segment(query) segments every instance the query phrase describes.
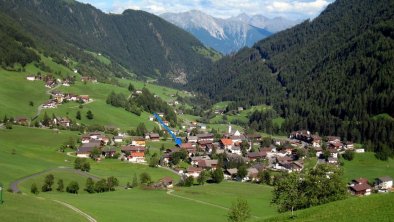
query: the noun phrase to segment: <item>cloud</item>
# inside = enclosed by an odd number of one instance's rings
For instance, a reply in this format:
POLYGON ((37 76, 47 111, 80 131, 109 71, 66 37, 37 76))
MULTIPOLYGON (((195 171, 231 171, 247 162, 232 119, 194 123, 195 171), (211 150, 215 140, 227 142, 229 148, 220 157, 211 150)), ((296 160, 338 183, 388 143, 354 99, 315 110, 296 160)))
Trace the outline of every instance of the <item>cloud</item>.
POLYGON ((156 14, 161 14, 167 12, 183 12, 195 9, 200 10, 213 16, 225 18, 237 15, 241 13, 254 14, 261 14, 269 17, 282 16, 294 19, 299 19, 312 18, 316 16, 329 4, 335 0, 79 0, 91 4, 107 12, 120 13, 127 9, 144 10, 156 14))

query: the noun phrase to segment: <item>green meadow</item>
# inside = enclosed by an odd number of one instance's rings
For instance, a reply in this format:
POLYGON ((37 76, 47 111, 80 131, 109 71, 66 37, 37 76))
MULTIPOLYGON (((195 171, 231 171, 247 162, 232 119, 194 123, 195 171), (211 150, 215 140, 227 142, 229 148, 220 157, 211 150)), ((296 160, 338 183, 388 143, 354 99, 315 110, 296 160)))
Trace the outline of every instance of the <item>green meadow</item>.
POLYGON ((389 222, 393 220, 394 214, 393 207, 394 209, 394 192, 389 194, 378 194, 365 197, 352 197, 341 201, 337 201, 323 205, 295 212, 295 217, 291 219, 291 214, 289 213, 282 214, 279 216, 265 220, 261 220, 261 222, 291 221, 294 222, 310 222, 314 221, 329 222, 333 221, 348 222, 352 222, 356 221, 363 222, 377 221, 382 222, 389 222))
POLYGON ((350 182, 350 180, 362 177, 369 179, 370 182, 373 182, 375 178, 385 176, 389 176, 394 178, 394 160, 390 158, 388 161, 381 161, 376 158, 374 153, 370 152, 364 153, 356 153, 354 158, 352 161, 348 161, 344 160, 344 164, 343 166, 345 179, 350 182))

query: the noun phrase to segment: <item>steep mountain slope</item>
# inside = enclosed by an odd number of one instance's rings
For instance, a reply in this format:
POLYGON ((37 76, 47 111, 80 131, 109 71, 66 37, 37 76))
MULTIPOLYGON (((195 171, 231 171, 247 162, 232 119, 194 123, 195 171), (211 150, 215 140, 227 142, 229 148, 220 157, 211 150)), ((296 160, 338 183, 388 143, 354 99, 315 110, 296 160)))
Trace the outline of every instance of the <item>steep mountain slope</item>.
POLYGON ((191 33, 206 45, 225 54, 238 51, 241 48, 247 46, 251 46, 256 42, 272 34, 265 30, 250 25, 242 21, 221 19, 210 16, 200 11, 193 10, 182 13, 166 13, 161 15, 161 17, 191 33))
MULTIPOLYGON (((190 34, 156 16, 145 12, 128 10, 119 15, 104 13, 90 5, 84 4, 74 1, 52 0, 0 0, 0 11, 16 19, 17 23, 33 36, 39 47, 61 58, 71 56, 80 58, 82 53, 80 49, 102 53, 137 74, 161 79, 165 82, 176 82, 185 83, 188 75, 198 74, 199 69, 209 64, 211 60, 196 52, 196 48, 205 48, 202 44, 190 34)), ((118 66, 114 74, 120 75, 121 70, 118 66)), ((87 64, 90 58, 84 55, 87 64)), ((86 73, 93 75, 97 73, 86 73)))
POLYGON ((191 86, 217 100, 231 100, 246 104, 257 104, 262 103, 273 105, 278 113, 287 119, 284 125, 286 131, 304 128, 319 132, 325 135, 334 134, 342 136, 345 140, 362 141, 371 141, 375 144, 367 148, 387 154, 390 146, 394 147, 394 121, 379 114, 387 113, 390 117, 394 115, 394 2, 387 0, 378 1, 368 0, 338 0, 332 4, 318 17, 312 21, 308 21, 259 42, 251 49, 246 49, 233 56, 225 58, 205 75, 197 78, 191 82, 191 86))

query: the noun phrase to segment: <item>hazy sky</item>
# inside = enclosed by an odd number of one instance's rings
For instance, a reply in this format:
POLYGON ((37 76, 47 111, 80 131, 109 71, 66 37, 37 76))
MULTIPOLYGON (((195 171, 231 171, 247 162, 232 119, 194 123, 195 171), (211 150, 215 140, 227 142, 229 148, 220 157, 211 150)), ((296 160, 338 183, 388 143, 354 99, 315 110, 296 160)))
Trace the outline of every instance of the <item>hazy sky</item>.
POLYGON ((78 1, 91 4, 105 12, 120 13, 127 9, 134 9, 147 11, 156 14, 161 14, 167 12, 182 12, 194 9, 200 10, 208 14, 218 17, 225 18, 237 15, 241 13, 246 13, 250 15, 257 14, 261 14, 270 17, 281 16, 292 19, 303 19, 316 17, 326 6, 335 0, 78 0, 78 1))

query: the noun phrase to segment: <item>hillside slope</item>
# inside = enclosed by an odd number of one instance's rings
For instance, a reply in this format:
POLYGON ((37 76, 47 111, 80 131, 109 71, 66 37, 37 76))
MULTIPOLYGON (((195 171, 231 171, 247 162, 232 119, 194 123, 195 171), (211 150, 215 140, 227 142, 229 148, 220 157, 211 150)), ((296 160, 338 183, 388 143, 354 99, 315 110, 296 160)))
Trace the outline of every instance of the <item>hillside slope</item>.
POLYGON ((338 201, 323 205, 295 212, 295 218, 290 218, 291 214, 287 213, 283 215, 265 220, 263 220, 264 222, 285 221, 295 221, 293 222, 302 221, 302 222, 309 221, 318 221, 327 222, 334 221, 338 222, 365 221, 391 221, 394 216, 394 211, 392 210, 394 206, 394 193, 384 194, 374 195, 367 197, 353 197, 342 201, 338 201))
MULTIPOLYGON (((88 4, 83 4, 75 1, 41 0, 36 1, 24 0, 0 0, 0 11, 15 19, 15 21, 34 37, 38 47, 51 54, 55 54, 62 60, 66 57, 76 57, 82 63, 88 64, 92 58, 79 49, 101 53, 111 58, 116 64, 107 65, 95 64, 95 66, 103 66, 112 71, 113 75, 122 76, 127 76, 127 73, 123 73, 119 64, 139 75, 161 78, 165 82, 172 82, 185 83, 188 75, 197 74, 200 68, 209 64, 211 60, 195 51, 195 48, 205 48, 202 44, 190 34, 158 17, 148 13, 140 11, 127 10, 120 15, 106 14, 88 4)), ((85 74, 97 75, 97 71, 85 70, 85 74)), ((100 73, 105 76, 105 71, 100 73)))
POLYGON ((284 125, 287 131, 305 128, 326 135, 334 134, 342 136, 345 140, 362 141, 371 141, 375 143, 374 150, 381 152, 388 149, 384 144, 394 147, 394 122, 387 118, 372 118, 376 115, 386 113, 390 116, 394 117, 394 2, 389 0, 379 1, 366 0, 358 1, 337 0, 312 21, 306 21, 295 27, 279 33, 258 43, 251 49, 245 49, 233 56, 225 58, 206 74, 193 80, 190 86, 218 101, 231 100, 250 105, 261 104, 273 105, 278 113, 287 119, 284 125))

